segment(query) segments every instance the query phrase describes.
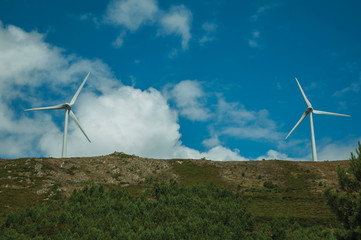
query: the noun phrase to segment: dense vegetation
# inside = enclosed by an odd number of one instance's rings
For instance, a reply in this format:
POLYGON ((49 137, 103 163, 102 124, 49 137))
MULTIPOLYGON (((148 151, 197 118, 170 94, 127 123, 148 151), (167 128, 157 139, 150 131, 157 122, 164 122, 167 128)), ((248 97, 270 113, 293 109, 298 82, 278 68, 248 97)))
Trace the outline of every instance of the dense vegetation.
POLYGON ((147 191, 139 197, 133 197, 124 189, 105 190, 102 186, 96 186, 86 187, 78 191, 74 191, 69 199, 63 199, 60 194, 56 194, 50 202, 37 207, 32 207, 9 213, 3 221, 0 227, 0 239, 333 239, 332 233, 320 227, 303 228, 296 223, 292 224, 286 219, 275 219, 269 224, 257 225, 251 213, 248 209, 240 194, 236 194, 225 188, 214 185, 194 185, 189 187, 181 186, 172 179, 169 184, 161 183, 155 183, 151 191, 147 191))
POLYGON ((341 189, 334 191, 328 189, 324 192, 327 199, 328 204, 331 208, 336 214, 339 219, 343 224, 343 229, 335 232, 339 239, 361 239, 361 145, 358 141, 358 149, 356 149, 357 157, 351 152, 350 166, 347 170, 339 166, 337 170, 338 171, 339 183, 341 189))

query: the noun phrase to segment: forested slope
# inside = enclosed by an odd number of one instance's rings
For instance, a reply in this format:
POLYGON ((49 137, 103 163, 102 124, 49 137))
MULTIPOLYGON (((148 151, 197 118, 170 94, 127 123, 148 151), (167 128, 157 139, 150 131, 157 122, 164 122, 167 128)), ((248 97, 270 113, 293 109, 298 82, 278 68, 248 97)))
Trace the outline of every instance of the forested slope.
MULTIPOLYGON (((110 155, 97 157, 59 159, 49 158, 0 160, 0 206, 2 226, 7 226, 11 221, 37 229, 46 236, 61 236, 72 233, 82 234, 79 229, 74 230, 75 225, 79 227, 80 222, 88 222, 93 228, 86 231, 98 231, 100 235, 106 233, 109 238, 116 238, 114 231, 102 229, 96 219, 92 223, 87 217, 99 215, 99 209, 92 213, 91 208, 96 206, 104 210, 104 214, 110 214, 108 221, 115 222, 116 218, 128 223, 130 217, 135 225, 128 226, 120 232, 131 238, 147 239, 148 234, 161 233, 179 238, 183 231, 194 237, 209 234, 216 236, 214 232, 229 233, 229 239, 241 236, 254 237, 258 234, 270 236, 271 228, 283 229, 281 234, 304 234, 312 232, 321 239, 328 234, 330 229, 341 226, 335 216, 330 210, 323 195, 324 187, 335 188, 338 184, 336 169, 338 165, 348 167, 349 161, 325 162, 294 162, 277 160, 267 161, 223 162, 203 160, 189 160, 177 159, 167 160, 147 159, 121 153, 115 153, 110 155), (112 206, 119 204, 114 196, 129 202, 119 203, 135 209, 133 213, 111 212, 112 206), (38 222, 35 217, 39 214, 50 217, 40 227, 33 225, 32 221, 38 222), (79 207, 90 211, 84 215, 72 216, 75 212, 83 214, 79 207), (27 215, 30 222, 18 222, 27 215), (210 218, 204 222, 196 222, 206 216, 210 218), (207 232, 193 232, 200 228, 207 232), (145 223, 151 219, 159 219, 154 222, 145 223), (73 217, 80 221, 75 224, 73 217), (179 225, 183 229, 175 229, 179 225), (187 211, 193 214, 187 216, 187 211), (209 228, 202 225, 206 223, 209 228), (35 220, 30 218, 34 215, 35 220)), ((66 235, 75 239, 77 235, 66 235)))

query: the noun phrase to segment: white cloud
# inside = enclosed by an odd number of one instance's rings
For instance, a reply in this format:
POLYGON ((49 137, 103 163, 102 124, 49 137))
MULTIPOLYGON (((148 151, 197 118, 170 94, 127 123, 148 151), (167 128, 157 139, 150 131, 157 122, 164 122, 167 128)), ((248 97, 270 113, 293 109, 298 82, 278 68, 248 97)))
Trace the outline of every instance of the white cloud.
MULTIPOLYGON (((224 161, 235 160, 246 160, 246 158, 242 157, 237 149, 231 150, 222 146, 218 145, 205 152, 201 152, 197 150, 186 147, 181 143, 179 129, 179 125, 177 121, 177 112, 170 109, 165 99, 160 92, 154 89, 143 91, 130 87, 123 86, 123 87, 109 91, 100 96, 92 93, 84 94, 77 103, 76 113, 87 134, 92 140, 91 145, 87 142, 82 134, 74 123, 70 124, 68 136, 68 156, 90 156, 107 154, 114 151, 120 151, 146 157, 161 158, 189 158, 198 159, 204 157, 208 159, 224 161)), ((41 147, 42 151, 51 156, 60 154, 60 142, 53 139, 60 139, 61 135, 56 130, 51 133, 46 133, 41 140, 41 147)))
MULTIPOLYGON (((158 91, 152 88, 144 91, 132 87, 122 86, 119 80, 115 79, 110 69, 101 60, 90 60, 71 55, 66 55, 59 49, 44 42, 44 36, 36 32, 26 32, 21 29, 11 25, 7 27, 0 25, 0 66, 8 66, 0 72, 0 144, 1 157, 48 156, 56 157, 60 156, 61 151, 64 111, 32 112, 22 112, 25 107, 38 107, 62 103, 70 100, 86 73, 90 71, 91 75, 73 108, 73 110, 92 142, 88 143, 73 121, 69 118, 68 145, 68 156, 84 156, 108 154, 115 151, 121 151, 132 154, 136 154, 147 157, 172 158, 199 158, 203 157, 216 160, 244 160, 237 149, 232 150, 218 145, 205 152, 201 152, 183 145, 180 138, 178 119, 178 113, 170 108, 165 97, 158 91)), ((192 104, 194 98, 201 97, 204 93, 191 86, 185 88, 194 92, 182 97, 192 104)))
MULTIPOLYGON (((0 87, 0 94, 4 91, 3 98, 20 98, 25 97, 17 91, 25 91, 16 86, 26 86, 30 87, 28 91, 33 90, 34 87, 44 84, 50 84, 47 86, 58 89, 58 94, 63 92, 65 85, 75 83, 75 85, 71 85, 74 89, 78 87, 79 78, 83 78, 88 71, 91 71, 93 76, 99 77, 102 83, 100 87, 103 90, 108 88, 114 86, 113 75, 107 66, 99 60, 91 60, 85 59, 72 55, 65 56, 62 49, 50 45, 44 42, 44 35, 34 32, 27 32, 13 25, 3 26, 0 21, 0 87)), ((91 87, 94 84, 90 83, 91 87)))
POLYGON ((218 145, 220 145, 220 141, 218 137, 219 136, 213 135, 211 136, 214 136, 208 139, 203 140, 202 143, 205 146, 209 148, 214 147, 218 145))
POLYGON ((164 93, 168 99, 173 100, 180 114, 184 117, 194 121, 207 121, 212 118, 213 121, 209 123, 208 127, 210 132, 210 138, 203 140, 202 144, 209 148, 221 144, 220 138, 223 136, 239 139, 248 139, 256 141, 278 141, 284 138, 285 133, 279 132, 277 124, 269 118, 269 112, 264 109, 257 111, 247 110, 243 105, 238 102, 227 102, 223 97, 218 94, 213 94, 217 96, 218 103, 211 105, 207 104, 209 98, 212 93, 205 93, 200 82, 193 80, 184 80, 175 85, 168 86, 164 93))
MULTIPOLYGON (((330 140, 326 143, 322 143, 320 144, 320 148, 318 148, 318 160, 322 161, 325 160, 346 160, 350 158, 352 151, 355 155, 355 150, 357 147, 357 141, 361 141, 361 137, 359 138, 353 139, 350 141, 330 141, 330 140)), ((311 155, 309 158, 311 159, 311 155)))
POLYGON ((174 148, 178 143, 180 136, 179 131, 179 125, 177 122, 177 113, 170 109, 164 97, 156 89, 151 89, 144 91, 130 87, 122 87, 117 89, 113 89, 99 96, 92 94, 88 94, 82 97, 77 106, 77 114, 86 128, 87 133, 92 139, 91 147, 87 142, 77 144, 78 139, 83 137, 81 133, 74 124, 70 134, 70 144, 78 145, 78 148, 69 149, 69 154, 77 156, 84 154, 89 155, 106 154, 115 151, 121 151, 144 156, 163 158, 171 156, 174 148))
POLYGON ((120 25, 124 26, 131 31, 135 31, 143 25, 148 23, 149 24, 153 23, 156 19, 159 9, 156 1, 152 0, 115 0, 109 4, 106 15, 105 16, 105 20, 113 24, 120 25))
POLYGON ((241 139, 264 140, 270 141, 279 140, 282 138, 282 133, 278 132, 276 123, 268 117, 269 114, 267 110, 251 111, 248 110, 242 105, 237 102, 230 103, 225 101, 223 98, 219 98, 217 106, 216 116, 219 122, 223 124, 220 126, 216 126, 218 136, 224 135, 233 137, 241 139))
MULTIPOLYGON (((208 124, 210 137, 201 142, 209 151, 200 155, 212 160, 208 153, 212 153, 213 160, 217 158, 217 153, 224 153, 225 149, 221 147, 222 143, 221 139, 227 138, 238 139, 244 139, 256 141, 261 141, 272 142, 283 141, 285 133, 279 132, 277 124, 269 118, 269 113, 267 110, 251 111, 246 109, 245 106, 237 102, 228 102, 220 95, 215 92, 218 102, 210 106, 207 104, 209 96, 213 93, 205 93, 200 82, 193 80, 186 80, 167 88, 164 94, 170 99, 173 99, 181 115, 191 120, 198 121, 204 121, 212 118, 213 121, 208 124)), ((282 153, 274 150, 270 150, 265 154, 256 159, 274 159, 295 160, 282 153)), ((226 159, 242 160, 246 160, 246 158, 238 154, 238 149, 232 151, 228 149, 226 150, 238 155, 238 157, 232 157, 230 153, 226 159)))
MULTIPOLYGON (((64 112, 60 111, 24 113, 22 109, 57 104, 70 100, 87 72, 91 71, 91 75, 78 99, 73 110, 92 141, 88 143, 76 125, 69 118, 68 156, 79 156, 102 155, 117 151, 149 157, 170 158, 205 158, 215 160, 246 160, 237 149, 232 149, 222 146, 223 137, 240 138, 273 142, 283 139, 285 134, 279 132, 277 124, 270 118, 267 110, 250 111, 238 102, 229 102, 218 96, 218 103, 210 106, 206 105, 209 93, 205 93, 200 82, 185 80, 169 88, 167 94, 172 97, 178 107, 176 111, 170 108, 164 95, 154 89, 142 90, 122 85, 114 76, 109 67, 100 60, 91 60, 72 55, 65 55, 64 51, 44 42, 44 35, 35 32, 26 32, 17 27, 0 25, 0 85, 0 151, 3 157, 44 156, 59 157, 61 152, 64 112), (181 135, 179 131, 178 113, 200 121, 214 115, 215 122, 211 122, 209 126, 212 131, 209 138, 202 142, 209 149, 202 152, 185 146, 181 141, 181 135)), ((320 144, 319 159, 347 159, 355 147, 355 143, 332 143, 320 144)), ((291 142, 277 146, 278 150, 271 150, 259 158, 293 159, 281 152, 291 147, 305 150, 304 142, 296 142, 294 147, 291 142)))
MULTIPOLYGON (((53 65, 63 65, 64 63, 59 57, 62 51, 58 48, 52 48, 43 42, 43 35, 35 32, 26 33, 21 29, 11 25, 6 27, 0 22, 0 62, 2 63, 0 66, 0 76, 3 84, 21 84, 25 83, 25 78, 35 70, 39 72, 53 65)), ((36 77, 32 82, 26 82, 26 84, 35 85, 39 83, 36 77)))
POLYGON ((203 121, 209 119, 211 116, 210 112, 205 106, 206 101, 206 97, 204 92, 201 86, 200 82, 193 80, 184 80, 173 86, 166 94, 169 95, 168 97, 174 100, 178 109, 180 110, 180 114, 185 117, 191 120, 203 121))
POLYGON ((277 151, 270 149, 272 150, 267 151, 266 155, 259 156, 257 159, 258 160, 264 160, 262 159, 269 160, 292 160, 286 155, 288 154, 281 153, 277 151))
POLYGON ((192 12, 183 5, 179 5, 181 6, 175 6, 171 8, 169 12, 163 15, 160 20, 161 29, 159 33, 162 34, 169 35, 173 35, 173 34, 181 36, 182 40, 182 46, 183 50, 188 48, 188 43, 191 38, 191 34, 190 31, 192 19, 192 12))
MULTIPOLYGON (((134 32, 144 25, 154 26, 158 27, 158 35, 176 35, 181 37, 182 41, 182 49, 184 50, 188 48, 188 43, 192 36, 190 32, 192 19, 192 14, 190 10, 183 5, 175 6, 171 7, 169 11, 160 10, 157 3, 155 0, 114 0, 109 5, 106 13, 104 17, 106 23, 108 23, 124 27, 132 32, 134 32)), ((112 44, 117 48, 122 47, 124 36, 119 36, 112 44)))
MULTIPOLYGON (((317 155, 318 161, 335 160, 346 160, 350 158, 350 153, 354 151, 357 146, 357 142, 361 141, 361 137, 356 138, 352 137, 353 138, 346 138, 346 140, 334 140, 327 138, 316 140, 317 151, 317 155)), ((312 161, 312 151, 311 140, 309 136, 308 138, 300 140, 301 139, 289 139, 286 141, 281 141, 277 147, 281 151, 286 151, 291 153, 287 154, 293 156, 286 159, 290 160, 305 161, 312 161)))
POLYGON ((11 108, 5 104, 0 104, 0 140, 1 142, 0 147, 0 151, 3 156, 12 157, 27 156, 31 156, 36 155, 37 149, 35 142, 41 138, 41 133, 37 130, 41 128, 44 132, 51 131, 55 126, 52 122, 49 116, 40 115, 33 119, 24 116, 20 119, 16 118, 12 108, 11 108))
POLYGON ((233 151, 227 148, 225 148, 221 146, 217 146, 212 148, 206 153, 203 155, 207 158, 205 159, 216 160, 222 159, 224 161, 245 161, 249 159, 247 159, 239 155, 239 150, 237 149, 233 150, 233 151))
MULTIPOLYGON (((36 32, 26 32, 19 28, 11 25, 3 26, 0 22, 0 123, 1 152, 7 156, 13 157, 26 155, 31 156, 39 152, 39 150, 35 143, 41 140, 41 131, 48 132, 52 132, 56 127, 49 114, 41 113, 35 115, 31 118, 31 114, 22 112, 24 109, 31 106, 44 106, 61 103, 54 99, 45 102, 44 98, 46 99, 53 94, 58 98, 66 95, 68 99, 60 101, 69 101, 71 97, 63 90, 71 88, 71 89, 79 87, 79 77, 91 69, 94 76, 98 76, 102 86, 99 90, 105 90, 114 85, 114 83, 110 78, 112 75, 107 67, 98 60, 91 61, 73 56, 63 56, 62 51, 58 48, 52 46, 44 42, 44 36, 36 32), (45 91, 37 91, 41 86, 45 91), (73 86, 74 80, 78 81, 73 86), (55 95, 54 93, 55 88, 57 90, 55 95)), ((91 89, 92 84, 87 86, 91 89)))
POLYGON ((210 149, 206 152, 200 152, 193 149, 182 146, 180 146, 176 149, 175 150, 175 155, 183 158, 190 159, 196 159, 205 158, 209 160, 220 161, 244 161, 248 160, 248 159, 240 155, 238 149, 231 150, 231 149, 219 145, 210 149))
POLYGON ((113 45, 115 48, 119 48, 123 45, 124 41, 124 36, 125 38, 126 32, 124 31, 122 32, 121 32, 115 40, 114 39, 113 45))

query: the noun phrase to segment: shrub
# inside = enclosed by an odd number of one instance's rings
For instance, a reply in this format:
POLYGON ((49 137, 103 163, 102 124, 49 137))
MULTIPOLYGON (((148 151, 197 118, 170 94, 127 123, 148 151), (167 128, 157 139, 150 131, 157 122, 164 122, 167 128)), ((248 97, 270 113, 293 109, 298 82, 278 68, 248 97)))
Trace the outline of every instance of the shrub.
POLYGON ((328 204, 333 212, 337 215, 338 219, 342 222, 344 230, 336 232, 340 239, 361 239, 361 145, 358 141, 358 149, 356 149, 357 157, 351 152, 350 164, 350 168, 346 170, 338 165, 337 171, 339 180, 340 189, 337 190, 337 191, 326 188, 324 193, 326 197, 328 204))
POLYGON ((278 189, 278 185, 277 184, 273 184, 273 182, 271 181, 265 181, 263 185, 264 187, 271 190, 274 189, 278 189))

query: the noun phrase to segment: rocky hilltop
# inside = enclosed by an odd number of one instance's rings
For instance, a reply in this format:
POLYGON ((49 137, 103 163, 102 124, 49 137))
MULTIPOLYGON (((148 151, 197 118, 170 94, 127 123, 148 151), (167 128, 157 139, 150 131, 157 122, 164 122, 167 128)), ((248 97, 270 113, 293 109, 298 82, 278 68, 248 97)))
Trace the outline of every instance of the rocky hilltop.
POLYGON ((200 159, 176 159, 164 160, 145 158, 116 152, 106 156, 75 158, 41 158, 5 159, 0 160, 0 212, 8 211, 47 201, 56 191, 68 196, 75 190, 87 185, 103 185, 108 188, 128 188, 132 194, 140 195, 144 191, 155 181, 168 181, 172 178, 185 185, 214 183, 212 184, 221 185, 251 197, 250 206, 259 217, 271 217, 276 208, 279 215, 285 214, 289 217, 301 218, 309 218, 311 213, 318 222, 317 212, 322 212, 322 217, 330 219, 334 217, 327 207, 322 195, 325 185, 335 189, 338 185, 336 169, 338 165, 348 167, 349 161, 307 162, 297 162, 277 160, 257 161, 243 161, 223 162, 200 159))

